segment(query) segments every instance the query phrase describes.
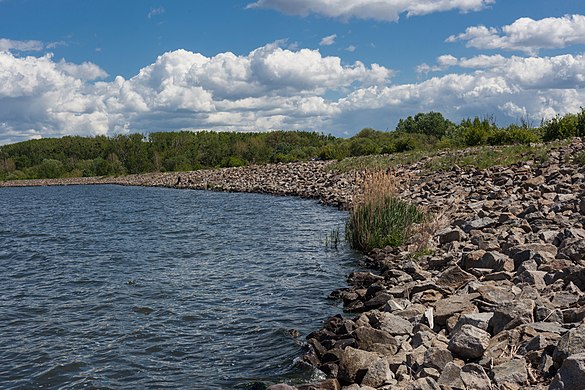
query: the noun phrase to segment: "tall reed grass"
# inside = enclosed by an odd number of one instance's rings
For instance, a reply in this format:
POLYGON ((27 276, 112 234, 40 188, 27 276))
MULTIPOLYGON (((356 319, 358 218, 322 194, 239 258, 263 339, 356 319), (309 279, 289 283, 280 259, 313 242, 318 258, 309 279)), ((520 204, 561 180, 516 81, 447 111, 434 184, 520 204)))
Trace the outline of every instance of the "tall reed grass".
POLYGON ((422 223, 425 214, 415 206, 396 198, 396 183, 394 177, 385 172, 369 173, 364 180, 362 192, 355 201, 346 226, 346 238, 354 249, 361 250, 366 252, 376 248, 382 248, 386 246, 398 246, 403 244, 409 236, 412 224, 422 223))

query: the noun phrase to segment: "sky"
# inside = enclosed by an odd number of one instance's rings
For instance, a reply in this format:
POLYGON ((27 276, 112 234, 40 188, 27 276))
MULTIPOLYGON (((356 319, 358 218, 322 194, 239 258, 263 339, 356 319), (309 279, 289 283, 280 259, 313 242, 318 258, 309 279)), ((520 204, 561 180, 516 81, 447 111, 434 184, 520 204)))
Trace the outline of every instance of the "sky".
POLYGON ((0 145, 33 139, 71 135, 89 136, 188 130, 242 131, 307 130, 349 138, 364 127, 393 131, 399 119, 421 112, 437 111, 454 122, 476 116, 493 118, 500 126, 527 121, 534 125, 558 115, 579 111, 585 104, 585 0, 156 0, 0 0, 0 145))

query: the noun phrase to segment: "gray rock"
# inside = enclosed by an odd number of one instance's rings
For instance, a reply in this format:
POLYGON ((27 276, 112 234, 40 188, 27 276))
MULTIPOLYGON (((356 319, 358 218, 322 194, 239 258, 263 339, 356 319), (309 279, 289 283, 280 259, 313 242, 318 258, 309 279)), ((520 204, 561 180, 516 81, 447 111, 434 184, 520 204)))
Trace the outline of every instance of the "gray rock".
POLYGON ((433 368, 442 371, 449 362, 450 364, 453 360, 453 357, 450 351, 444 348, 438 347, 431 347, 425 352, 424 357, 423 366, 433 368))
POLYGON ((376 353, 370 352, 348 347, 340 353, 340 358, 338 378, 342 384, 360 383, 368 371, 370 367, 377 366, 378 362, 382 358, 376 353))
POLYGON ((476 280, 474 276, 463 270, 458 266, 456 265, 449 268, 438 275, 435 281, 438 286, 445 288, 452 288, 456 290, 462 287, 466 284, 471 281, 476 280))
POLYGON ((546 286, 545 279, 544 279, 547 272, 534 270, 526 270, 517 276, 517 281, 520 283, 526 283, 534 286, 540 290, 544 289, 546 286))
POLYGON ((462 228, 464 232, 468 233, 472 230, 480 230, 485 229, 489 227, 495 226, 497 223, 497 221, 493 219, 488 217, 483 217, 485 218, 481 218, 470 221, 464 224, 462 228))
POLYGON ((506 329, 511 329, 520 325, 534 322, 534 318, 533 313, 535 304, 533 300, 525 299, 519 299, 512 301, 502 302, 495 308, 493 317, 490 321, 490 327, 492 330, 494 335, 506 329))
POLYGON ((441 373, 437 383, 442 386, 448 386, 452 388, 460 388, 462 389, 466 387, 461 377, 461 367, 453 363, 447 363, 441 373))
POLYGON ((424 377, 426 378, 420 378, 405 387, 404 386, 404 390, 441 390, 441 388, 433 378, 429 377, 424 377))
POLYGON ((480 358, 489 344, 491 337, 489 333, 471 325, 463 325, 458 332, 454 334, 449 342, 448 349, 456 355, 464 359, 473 359, 480 358))
POLYGON ((494 381, 502 388, 507 388, 504 386, 514 386, 527 384, 528 380, 528 375, 526 367, 526 360, 514 359, 496 366, 492 369, 494 381))
POLYGON ((576 354, 585 353, 585 324, 582 324, 576 328, 571 330, 563 335, 560 340, 553 354, 553 358, 556 363, 561 363, 567 358, 571 355, 576 354))
POLYGON ((377 359, 373 364, 369 365, 366 373, 361 381, 361 386, 369 386, 375 388, 379 387, 385 384, 389 384, 394 378, 394 373, 390 370, 388 361, 384 359, 377 359))
POLYGON ((578 353, 570 356, 564 361, 549 388, 549 390, 566 390, 582 388, 585 383, 585 353, 578 353))
POLYGON ((487 331, 488 330, 489 322, 493 316, 493 313, 489 312, 483 313, 475 313, 463 314, 460 316, 458 321, 454 328, 453 327, 452 333, 456 333, 464 325, 471 325, 480 329, 487 331))
POLYGON ((570 239, 565 239, 559 248, 559 252, 558 256, 567 259, 571 260, 576 262, 585 259, 585 239, 572 238, 570 239))
POLYGON ((297 390, 297 388, 286 384, 277 384, 269 386, 267 390, 297 390))
POLYGON ((376 317, 378 321, 377 325, 380 329, 389 333, 393 335, 408 335, 412 334, 413 330, 413 325, 407 320, 397 315, 390 313, 384 312, 380 312, 376 317))
POLYGON ((387 332, 382 330, 376 329, 366 326, 362 326, 355 329, 352 334, 355 339, 356 339, 358 347, 363 350, 380 353, 384 355, 388 355, 396 353, 398 349, 398 343, 394 336, 387 332))
POLYGON ((466 295, 456 295, 437 301, 434 307, 434 320, 437 325, 445 325, 448 318, 449 318, 456 314, 477 312, 477 307, 470 301, 480 296, 479 294, 468 294, 466 295))
POLYGON ((482 366, 472 363, 466 365, 462 367, 460 374, 462 380, 467 389, 482 390, 491 390, 492 388, 490 380, 482 366))
POLYGON ((448 243, 455 242, 459 242, 464 240, 466 235, 465 234, 460 228, 457 227, 453 229, 450 229, 440 232, 439 237, 439 241, 441 245, 444 245, 448 243))

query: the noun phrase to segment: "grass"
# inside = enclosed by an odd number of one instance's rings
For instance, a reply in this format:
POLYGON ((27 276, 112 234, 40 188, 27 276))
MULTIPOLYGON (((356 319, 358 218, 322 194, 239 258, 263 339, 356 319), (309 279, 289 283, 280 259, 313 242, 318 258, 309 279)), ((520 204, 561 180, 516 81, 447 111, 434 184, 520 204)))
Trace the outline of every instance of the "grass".
POLYGON ((497 146, 484 146, 462 149, 447 149, 431 151, 412 151, 387 155, 375 155, 346 158, 330 165, 328 169, 344 172, 359 170, 369 170, 373 171, 391 168, 401 165, 409 165, 414 163, 421 162, 423 171, 432 172, 451 169, 456 166, 466 169, 476 168, 483 169, 495 166, 509 166, 522 161, 532 160, 541 162, 546 161, 548 155, 551 150, 571 142, 566 140, 542 144, 497 146))
POLYGON ((346 237, 352 248, 366 252, 370 251, 375 248, 383 248, 387 246, 400 246, 407 240, 410 234, 412 225, 420 223, 424 220, 425 214, 415 206, 401 200, 394 195, 396 189, 393 177, 383 172, 369 173, 365 179, 362 193, 358 198, 351 211, 346 227, 346 237))
POLYGON ((574 157, 574 162, 578 165, 582 167, 585 167, 585 151, 581 151, 583 152, 577 153, 574 157))

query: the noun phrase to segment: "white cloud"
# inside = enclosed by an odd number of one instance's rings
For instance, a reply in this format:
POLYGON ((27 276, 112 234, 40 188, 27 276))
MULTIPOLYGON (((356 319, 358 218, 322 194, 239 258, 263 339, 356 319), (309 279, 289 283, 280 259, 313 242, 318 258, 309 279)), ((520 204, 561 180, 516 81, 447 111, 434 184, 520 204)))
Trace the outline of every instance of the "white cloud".
POLYGON ((286 14, 307 16, 312 13, 334 18, 347 19, 355 18, 362 19, 370 19, 386 21, 397 21, 404 12, 408 16, 424 15, 438 12, 456 10, 464 12, 478 11, 495 2, 495 0, 414 0, 410 1, 404 0, 361 0, 357 1, 339 0, 259 0, 248 5, 248 8, 264 8, 273 9, 286 14))
POLYGON ((506 25, 500 29, 477 26, 467 28, 465 32, 458 35, 451 35, 446 42, 466 41, 466 46, 482 49, 496 49, 522 51, 531 54, 535 54, 541 49, 563 48, 572 45, 585 44, 585 15, 566 15, 559 18, 552 17, 539 20, 534 20, 530 18, 520 18, 510 25, 506 25))
POLYGON ((221 53, 211 57, 183 50, 164 53, 153 63, 143 68, 132 78, 115 77, 112 81, 100 81, 107 73, 92 63, 75 64, 54 60, 52 56, 18 56, 6 51, 0 53, 0 144, 34 138, 72 134, 89 135, 191 129, 208 129, 222 131, 258 131, 280 129, 301 129, 331 132, 338 135, 368 127, 383 129, 392 128, 398 119, 424 111, 439 111, 455 121, 468 116, 492 114, 501 122, 512 122, 522 117, 538 122, 544 117, 578 111, 585 103, 585 54, 548 57, 505 57, 500 55, 460 58, 447 54, 437 58, 436 64, 426 66, 428 72, 440 70, 443 75, 409 84, 391 84, 392 71, 376 64, 369 66, 359 62, 349 65, 342 63, 340 58, 323 56, 318 50, 303 49, 292 50, 271 43, 244 55, 221 53))
POLYGON ((164 7, 160 6, 162 7, 152 8, 151 8, 147 15, 147 18, 150 19, 158 15, 160 15, 164 13, 165 11, 164 7))
POLYGON ((329 46, 334 44, 337 37, 337 35, 336 34, 332 34, 321 39, 320 43, 318 44, 321 46, 329 46))
POLYGON ((349 52, 355 52, 355 51, 357 48, 357 46, 353 45, 349 45, 345 50, 349 52))
POLYGON ((8 51, 12 50, 23 51, 42 51, 45 46, 43 42, 36 40, 27 40, 23 41, 19 40, 13 40, 2 38, 0 40, 0 51, 8 51))

